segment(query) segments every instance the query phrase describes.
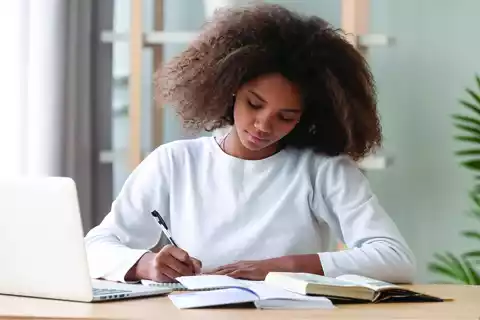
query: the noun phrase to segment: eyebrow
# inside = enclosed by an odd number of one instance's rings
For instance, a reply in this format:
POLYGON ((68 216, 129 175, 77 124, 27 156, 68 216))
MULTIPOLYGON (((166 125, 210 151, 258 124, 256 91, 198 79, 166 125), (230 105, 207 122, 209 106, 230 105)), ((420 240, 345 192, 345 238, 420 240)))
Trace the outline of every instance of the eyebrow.
MULTIPOLYGON (((285 108, 280 110, 283 112, 299 113, 302 111, 298 109, 289 108, 285 108)), ((267 101, 260 95, 254 91, 252 90, 248 90, 251 94, 255 95, 258 99, 265 103, 267 103, 267 101)))
POLYGON ((267 101, 260 95, 252 90, 247 90, 254 95, 260 100, 261 100, 261 101, 266 103, 267 101))

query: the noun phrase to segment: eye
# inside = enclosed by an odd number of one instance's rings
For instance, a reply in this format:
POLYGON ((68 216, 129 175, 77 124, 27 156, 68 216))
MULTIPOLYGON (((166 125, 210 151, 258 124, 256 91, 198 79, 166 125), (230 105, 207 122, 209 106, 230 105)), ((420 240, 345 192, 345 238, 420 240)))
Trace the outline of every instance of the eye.
POLYGON ((262 106, 259 104, 255 104, 250 101, 251 100, 247 100, 249 106, 254 109, 260 109, 262 106))
POLYGON ((279 114, 279 119, 284 122, 290 123, 291 122, 297 121, 297 119, 295 118, 290 117, 292 116, 286 116, 282 114, 279 114))

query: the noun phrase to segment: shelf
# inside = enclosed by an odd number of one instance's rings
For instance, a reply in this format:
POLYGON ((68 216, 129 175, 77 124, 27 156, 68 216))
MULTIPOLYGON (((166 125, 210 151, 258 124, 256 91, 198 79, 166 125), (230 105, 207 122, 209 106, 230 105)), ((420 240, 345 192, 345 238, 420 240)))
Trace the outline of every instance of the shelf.
POLYGON ((393 44, 393 38, 387 36, 383 34, 365 34, 367 35, 362 35, 358 36, 358 44, 363 47, 383 46, 387 46, 393 44))
POLYGON ((195 32, 152 32, 145 35, 145 43, 149 45, 155 45, 167 43, 188 43, 193 41, 199 35, 195 32))
MULTIPOLYGON (((172 32, 155 31, 153 32, 144 33, 143 37, 145 45, 158 45, 168 43, 188 43, 194 40, 198 36, 198 32, 191 31, 193 32, 184 31, 172 32)), ((375 46, 387 46, 393 43, 393 38, 383 34, 367 34, 358 36, 359 45, 366 47, 375 46)), ((124 42, 129 42, 129 33, 117 33, 110 30, 101 31, 100 40, 105 43, 124 42)))
POLYGON ((129 74, 125 73, 116 73, 118 74, 113 74, 112 79, 112 84, 117 87, 120 86, 127 86, 129 82, 129 74))
POLYGON ((368 171, 383 170, 387 168, 387 167, 391 165, 392 159, 386 156, 380 155, 371 155, 358 162, 359 166, 362 170, 368 171))
MULTIPOLYGON (((197 37, 198 33, 196 32, 164 32, 159 31, 155 32, 143 33, 143 41, 145 45, 159 45, 167 43, 188 43, 192 41, 197 37)), ((102 31, 100 37, 101 42, 105 43, 124 42, 129 42, 129 33, 116 33, 112 31, 102 31)))
POLYGON ((112 31, 102 31, 100 35, 100 41, 105 43, 122 42, 128 42, 129 40, 129 34, 127 33, 120 33, 112 31))

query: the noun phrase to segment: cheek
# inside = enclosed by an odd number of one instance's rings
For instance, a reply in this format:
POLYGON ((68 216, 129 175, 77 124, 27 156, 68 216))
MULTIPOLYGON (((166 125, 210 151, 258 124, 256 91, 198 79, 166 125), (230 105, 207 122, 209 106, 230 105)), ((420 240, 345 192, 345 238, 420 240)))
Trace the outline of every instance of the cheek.
POLYGON ((251 112, 244 107, 237 105, 234 109, 233 115, 234 119, 234 122, 237 127, 241 127, 247 125, 250 121, 251 123, 253 116, 252 118, 251 112))
POLYGON ((292 123, 282 123, 278 125, 277 130, 277 136, 280 138, 282 138, 292 131, 295 127, 297 123, 298 122, 294 122, 292 123))

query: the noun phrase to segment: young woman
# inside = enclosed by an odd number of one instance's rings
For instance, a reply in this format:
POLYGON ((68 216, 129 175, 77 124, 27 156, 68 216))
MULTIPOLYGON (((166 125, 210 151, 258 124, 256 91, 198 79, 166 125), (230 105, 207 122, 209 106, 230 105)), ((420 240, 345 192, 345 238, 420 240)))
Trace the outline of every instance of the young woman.
POLYGON ((391 282, 411 282, 414 275, 414 258, 404 239, 371 190, 367 180, 355 163, 381 145, 381 135, 373 79, 365 61, 341 34, 320 18, 299 15, 279 6, 263 4, 255 6, 220 11, 205 27, 200 36, 180 55, 168 63, 158 76, 158 91, 163 101, 175 107, 187 126, 211 130, 229 127, 225 135, 172 142, 158 147, 130 175, 103 222, 88 233, 86 243, 92 277, 120 281, 137 281, 141 279, 172 282, 178 276, 202 273, 221 274, 247 279, 263 279, 269 271, 309 272, 333 277, 346 273, 363 275, 391 282), (157 210, 167 223, 177 246, 167 245, 157 252, 150 251, 159 241, 162 229, 150 213, 157 210), (348 246, 346 250, 329 252, 331 233, 348 246))

